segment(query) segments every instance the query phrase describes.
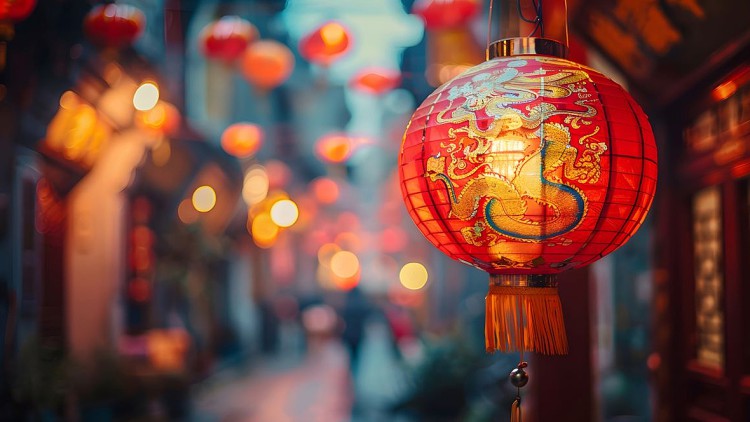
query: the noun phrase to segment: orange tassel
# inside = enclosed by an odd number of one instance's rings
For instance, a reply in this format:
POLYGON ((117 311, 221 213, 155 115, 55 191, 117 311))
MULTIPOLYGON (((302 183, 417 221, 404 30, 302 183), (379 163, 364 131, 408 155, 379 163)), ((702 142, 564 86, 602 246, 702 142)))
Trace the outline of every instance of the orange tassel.
POLYGON ((567 354, 568 347, 560 299, 559 299, 557 287, 523 287, 490 285, 489 292, 486 298, 486 315, 485 326, 486 348, 488 352, 534 351, 544 354, 567 354))
POLYGON ((522 417, 521 404, 520 397, 517 397, 515 401, 513 403, 511 409, 511 422, 522 422, 522 417))

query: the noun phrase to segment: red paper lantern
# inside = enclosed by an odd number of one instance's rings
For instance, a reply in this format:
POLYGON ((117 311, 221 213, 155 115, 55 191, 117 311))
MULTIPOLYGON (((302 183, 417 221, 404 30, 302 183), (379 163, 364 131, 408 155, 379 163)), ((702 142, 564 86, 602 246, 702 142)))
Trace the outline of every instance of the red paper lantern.
POLYGON ((0 21, 5 20, 11 20, 17 22, 26 19, 32 12, 36 4, 36 0, 0 0, 0 21))
POLYGON ((295 63, 293 54, 285 45, 275 41, 265 40, 252 43, 245 52, 241 64, 243 76, 252 84, 258 88, 263 89, 271 89, 280 85, 288 79, 292 72, 295 63))
POLYGON ((400 73, 395 70, 383 68, 368 68, 357 73, 352 79, 350 84, 353 88, 363 92, 379 95, 396 88, 400 82, 400 73))
POLYGON ((223 149, 229 154, 239 158, 245 158, 254 155, 260 148, 262 144, 263 132, 259 126, 251 123, 236 123, 226 128, 221 137, 221 144, 223 149))
POLYGON ((108 4, 95 6, 86 16, 84 20, 84 31, 91 42, 104 47, 119 48, 129 46, 142 34, 145 24, 145 16, 140 10, 133 6, 116 4, 108 4))
POLYGON ((225 16, 220 19, 207 25, 202 31, 201 36, 201 45, 203 53, 209 59, 221 60, 228 63, 234 62, 242 55, 250 43, 258 38, 258 31, 250 22, 237 16, 225 16))
POLYGON ((428 240, 450 257, 490 273, 490 290, 487 300, 486 338, 488 351, 531 350, 553 354, 566 353, 567 347, 554 273, 592 263, 625 243, 643 222, 655 193, 657 169, 657 149, 647 117, 624 89, 599 72, 567 60, 549 56, 521 55, 493 59, 469 69, 432 93, 414 113, 404 136, 399 166, 402 194, 411 217, 428 240))
POLYGON ((353 150, 353 143, 351 138, 345 134, 329 134, 319 139, 316 144, 315 149, 318 156, 324 161, 331 164, 336 164, 343 163, 351 157, 353 150))
POLYGON ((418 0, 414 5, 412 11, 423 19, 428 30, 450 28, 465 25, 481 11, 481 3, 477 0, 418 0))
POLYGON ((329 65, 348 51, 350 44, 350 38, 348 29, 340 23, 333 21, 325 24, 301 39, 299 43, 299 49, 302 56, 308 61, 325 66, 329 65))

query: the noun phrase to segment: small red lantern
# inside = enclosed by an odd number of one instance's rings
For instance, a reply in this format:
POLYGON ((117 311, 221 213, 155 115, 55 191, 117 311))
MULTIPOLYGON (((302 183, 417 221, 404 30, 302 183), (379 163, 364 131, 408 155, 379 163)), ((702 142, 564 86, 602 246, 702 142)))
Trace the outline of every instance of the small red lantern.
POLYGON ((350 46, 350 38, 348 29, 339 22, 332 21, 323 25, 301 39, 299 43, 299 49, 302 56, 309 61, 326 67, 347 52, 350 46))
POLYGON ((254 155, 260 148, 262 144, 263 132, 259 126, 251 123, 236 123, 226 128, 221 137, 221 144, 223 149, 229 154, 239 158, 245 158, 254 155))
POLYGON ((9 20, 16 22, 26 19, 32 12, 36 4, 36 0, 0 0, 0 21, 9 20))
POLYGON ((334 164, 342 163, 349 159, 353 151, 353 143, 351 138, 345 134, 329 134, 318 140, 315 147, 315 150, 318 156, 327 163, 334 164))
POLYGON ((292 73, 295 61, 292 53, 285 45, 275 41, 267 40, 254 42, 250 45, 245 52, 241 64, 243 76, 252 84, 256 87, 262 89, 271 89, 280 85, 286 81, 292 73))
POLYGON ((201 45, 203 53, 207 58, 212 59, 219 60, 229 63, 233 62, 239 58, 251 42, 255 41, 258 37, 258 32, 255 26, 246 20, 237 16, 225 16, 220 19, 207 25, 201 32, 201 45))
POLYGON ((351 80, 350 85, 357 90, 377 95, 387 92, 397 87, 400 82, 400 73, 395 70, 383 68, 368 68, 357 73, 351 80))
POLYGON ((145 23, 145 15, 137 8, 129 5, 111 4, 95 6, 86 16, 84 20, 84 31, 91 42, 104 47, 116 48, 120 48, 132 45, 135 40, 140 36, 144 29, 145 23))
POLYGON ((584 266, 614 251, 631 237, 645 219, 656 189, 657 149, 647 117, 625 89, 593 69, 559 58, 521 51, 521 55, 496 58, 473 67, 439 88, 415 111, 405 133, 400 155, 399 170, 402 192, 410 216, 430 242, 452 258, 490 273, 490 286, 487 298, 486 343, 487 351, 532 350, 548 354, 565 354, 567 345, 554 275, 564 270, 584 266))
POLYGON ((428 30, 451 28, 465 25, 481 11, 481 3, 477 0, 418 0, 414 5, 412 11, 423 19, 428 30))

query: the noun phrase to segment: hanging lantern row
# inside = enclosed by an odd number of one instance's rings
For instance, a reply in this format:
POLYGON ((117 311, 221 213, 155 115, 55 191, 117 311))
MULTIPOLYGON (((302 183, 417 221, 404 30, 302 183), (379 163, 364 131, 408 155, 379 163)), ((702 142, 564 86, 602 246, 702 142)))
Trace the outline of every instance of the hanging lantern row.
MULTIPOLYGON (((224 63, 229 66, 237 64, 240 72, 247 81, 260 90, 270 90, 282 84, 291 76, 295 63, 294 54, 282 43, 270 40, 260 40, 257 28, 248 21, 237 16, 225 16, 207 25, 201 32, 200 40, 202 52, 206 58, 224 63)), ((352 41, 348 28, 336 21, 329 21, 301 38, 298 47, 301 56, 310 62, 326 68, 342 57, 351 49, 352 41)), ((393 70, 369 69, 354 76, 349 83, 353 88, 377 95, 394 88, 400 82, 400 75, 393 70)))
POLYGON ((132 45, 143 32, 145 25, 145 17, 142 11, 133 6, 117 4, 103 4, 93 7, 86 16, 83 24, 85 33, 91 42, 100 47, 116 49, 127 47, 132 45))

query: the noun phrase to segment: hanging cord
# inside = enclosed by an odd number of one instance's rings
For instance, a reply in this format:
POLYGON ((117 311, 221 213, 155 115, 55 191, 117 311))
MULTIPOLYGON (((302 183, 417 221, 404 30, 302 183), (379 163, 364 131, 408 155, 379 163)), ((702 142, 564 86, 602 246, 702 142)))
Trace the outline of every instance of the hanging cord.
POLYGON ((534 30, 527 37, 532 37, 538 32, 540 32, 540 36, 544 37, 543 10, 542 4, 544 0, 532 0, 532 4, 535 10, 536 15, 533 19, 529 19, 524 16, 521 5, 521 0, 517 0, 517 7, 519 16, 522 21, 529 23, 534 23, 535 25, 534 30))
POLYGON ((493 10, 493 6, 494 0, 490 0, 489 6, 488 17, 488 23, 487 38, 486 51, 485 60, 489 60, 490 52, 490 47, 492 32, 492 24, 493 10))

